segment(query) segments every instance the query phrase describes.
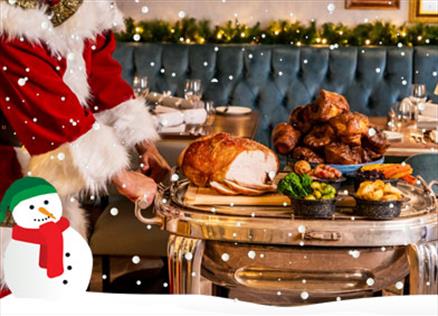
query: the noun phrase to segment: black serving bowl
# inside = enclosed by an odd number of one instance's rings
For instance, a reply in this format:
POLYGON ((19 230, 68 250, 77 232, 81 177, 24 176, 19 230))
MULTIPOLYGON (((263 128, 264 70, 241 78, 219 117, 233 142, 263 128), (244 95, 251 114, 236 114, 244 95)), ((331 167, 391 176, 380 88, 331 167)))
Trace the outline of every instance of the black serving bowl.
POLYGON ((299 199, 291 199, 291 205, 295 215, 300 217, 315 218, 330 218, 335 213, 336 207, 336 198, 332 199, 311 200, 299 199))
POLYGON ((344 182, 346 181, 346 178, 344 177, 339 177, 341 178, 330 180, 332 179, 323 179, 315 178, 314 181, 322 183, 324 183, 328 184, 332 186, 337 190, 335 191, 339 191, 339 190, 344 182))
POLYGON ((398 217, 400 214, 403 203, 407 201, 407 199, 405 199, 394 201, 372 201, 359 198, 357 195, 353 195, 356 201, 356 206, 354 210, 355 215, 377 220, 389 220, 398 217))

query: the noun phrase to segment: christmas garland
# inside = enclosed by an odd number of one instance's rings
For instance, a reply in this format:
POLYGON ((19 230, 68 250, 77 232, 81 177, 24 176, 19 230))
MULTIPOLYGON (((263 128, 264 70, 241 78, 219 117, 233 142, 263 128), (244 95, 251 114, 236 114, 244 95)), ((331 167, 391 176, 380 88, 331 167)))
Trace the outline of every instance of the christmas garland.
POLYGON ((209 20, 197 20, 193 18, 186 18, 173 22, 160 20, 142 21, 136 22, 130 18, 125 21, 126 25, 126 31, 116 35, 119 41, 180 43, 191 44, 232 44, 237 43, 260 44, 287 44, 299 46, 304 45, 355 46, 373 45, 396 46, 438 45, 438 25, 418 24, 405 24, 398 26, 388 22, 377 21, 359 24, 355 26, 347 26, 341 23, 325 23, 318 26, 316 22, 312 21, 307 25, 297 22, 292 22, 284 20, 274 21, 263 28, 260 23, 250 26, 234 21, 212 27, 209 20))

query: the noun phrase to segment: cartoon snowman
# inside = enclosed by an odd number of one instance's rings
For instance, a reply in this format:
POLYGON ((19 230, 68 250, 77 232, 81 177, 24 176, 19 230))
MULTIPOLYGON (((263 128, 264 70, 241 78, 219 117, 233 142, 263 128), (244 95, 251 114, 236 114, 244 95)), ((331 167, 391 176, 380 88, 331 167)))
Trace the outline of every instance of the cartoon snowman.
POLYGON ((90 281, 92 269, 92 253, 87 243, 78 232, 71 228, 67 219, 62 217, 63 209, 61 200, 55 188, 44 179, 35 177, 24 177, 14 182, 6 192, 0 206, 0 223, 6 218, 7 212, 11 212, 16 225, 12 228, 12 239, 5 252, 4 265, 5 281, 12 293, 18 297, 37 297, 44 298, 69 296, 85 292, 90 281))

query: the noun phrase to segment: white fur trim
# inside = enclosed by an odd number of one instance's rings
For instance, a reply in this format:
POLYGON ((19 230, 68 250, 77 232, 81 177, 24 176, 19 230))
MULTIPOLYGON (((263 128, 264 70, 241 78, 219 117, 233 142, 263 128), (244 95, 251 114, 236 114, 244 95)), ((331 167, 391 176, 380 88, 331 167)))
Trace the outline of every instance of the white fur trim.
POLYGON ((145 104, 145 100, 142 98, 137 98, 126 101, 117 106, 112 109, 104 111, 94 115, 98 120, 113 127, 122 144, 128 147, 130 147, 144 140, 156 141, 160 138, 156 130, 154 121, 145 104))
POLYGON ((95 124, 93 128, 84 135, 69 145, 70 147, 74 162, 85 179, 86 187, 90 192, 98 192, 102 190, 106 190, 106 185, 115 174, 129 166, 129 156, 126 150, 120 143, 112 128, 101 124, 95 124))
POLYGON ((63 77, 64 82, 76 96, 83 107, 87 107, 87 102, 90 97, 90 87, 89 87, 85 61, 83 57, 83 51, 84 45, 83 41, 78 41, 75 45, 71 45, 71 49, 66 58, 67 65, 66 70, 63 77))
POLYGON ((96 35, 113 28, 122 29, 124 25, 123 16, 116 6, 107 0, 85 0, 75 14, 58 27, 54 27, 48 17, 45 13, 46 7, 42 6, 38 9, 24 9, 7 4, 5 1, 0 1, 0 35, 5 35, 9 38, 20 38, 22 37, 31 42, 37 44, 43 43, 48 46, 54 55, 66 57, 67 62, 67 68, 62 81, 74 92, 82 106, 87 106, 87 101, 90 96, 90 91, 87 79, 86 67, 83 55, 84 39, 94 39, 96 35))
POLYGON ((86 39, 92 39, 98 34, 110 29, 119 29, 123 28, 123 16, 116 6, 108 0, 84 0, 83 4, 79 7, 76 13, 58 27, 54 27, 49 18, 45 13, 46 7, 42 6, 37 9, 23 9, 9 4, 5 1, 0 1, 0 34, 5 35, 10 38, 17 38, 24 37, 29 41, 38 44, 42 42, 48 46, 54 53, 59 53, 65 56, 76 42, 82 42, 86 39))
POLYGON ((5 288, 4 276, 4 272, 3 265, 5 252, 7 247, 9 243, 12 238, 12 228, 8 227, 0 227, 0 291, 5 288))
POLYGON ((80 207, 79 201, 74 197, 61 197, 63 205, 63 214, 69 221, 72 228, 79 232, 82 237, 87 241, 88 223, 87 218, 86 211, 80 207))
POLYGON ((112 128, 101 124, 95 124, 93 128, 72 143, 66 144, 54 150, 44 154, 32 157, 29 164, 29 171, 31 175, 44 178, 54 185, 60 195, 65 196, 76 194, 81 191, 85 191, 95 194, 105 191, 110 180, 114 175, 123 169, 127 168, 129 164, 129 159, 127 151, 120 143, 112 128))

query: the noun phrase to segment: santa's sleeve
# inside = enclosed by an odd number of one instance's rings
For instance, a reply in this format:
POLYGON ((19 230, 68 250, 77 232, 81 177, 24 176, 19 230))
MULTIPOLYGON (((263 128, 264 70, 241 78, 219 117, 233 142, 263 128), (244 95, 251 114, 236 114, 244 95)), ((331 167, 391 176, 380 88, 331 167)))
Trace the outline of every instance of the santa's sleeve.
POLYGON ((47 48, 41 45, 35 45, 20 39, 4 41, 0 40, 0 107, 6 118, 14 129, 19 139, 31 156, 28 168, 32 175, 45 178, 55 186, 62 195, 71 194, 84 189, 92 191, 98 191, 104 188, 110 178, 128 165, 128 154, 112 128, 96 121, 93 114, 81 106, 76 96, 64 82, 59 71, 62 67, 66 60, 53 58, 47 48))
POLYGON ((146 139, 154 141, 159 138, 152 118, 146 106, 144 98, 135 98, 132 88, 121 76, 121 65, 112 57, 116 44, 113 33, 109 31, 96 37, 95 43, 93 45, 91 51, 91 67, 88 81, 91 91, 92 98, 90 107, 96 112, 95 115, 98 120, 113 127, 122 144, 130 147, 146 139))

